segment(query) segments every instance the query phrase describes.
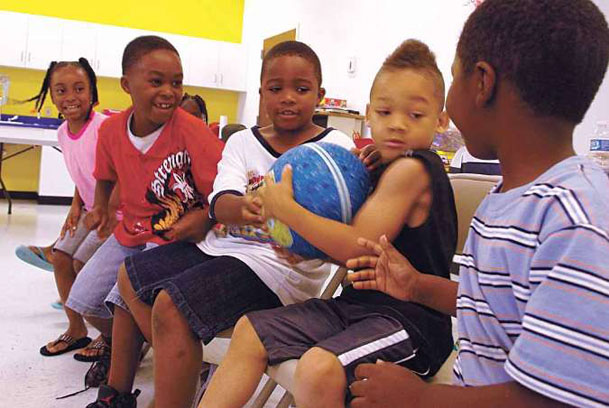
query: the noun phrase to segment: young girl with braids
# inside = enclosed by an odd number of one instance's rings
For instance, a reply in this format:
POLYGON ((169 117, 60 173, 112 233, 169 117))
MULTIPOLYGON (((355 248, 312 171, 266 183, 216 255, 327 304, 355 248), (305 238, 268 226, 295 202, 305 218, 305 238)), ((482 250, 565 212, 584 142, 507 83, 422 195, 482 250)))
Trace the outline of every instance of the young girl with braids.
MULTIPOLYGON (((93 107, 98 103, 98 94, 96 84, 96 75, 85 58, 81 58, 77 61, 52 62, 47 70, 40 92, 28 101, 36 101, 36 110, 40 111, 49 92, 53 103, 66 121, 58 128, 58 140, 69 173, 76 186, 71 207, 61 230, 60 237, 54 245, 54 255, 52 260, 57 288, 62 302, 66 300, 77 273, 104 241, 108 234, 88 230, 84 223, 85 215, 93 205, 95 186, 93 174, 99 127, 107 117, 94 111, 93 107)), ((68 308, 64 308, 69 324, 68 329, 55 340, 42 347, 40 351, 43 356, 54 356, 87 346, 92 341, 87 335, 87 329, 81 315, 68 308)), ((81 355, 86 359, 90 356, 81 355)))

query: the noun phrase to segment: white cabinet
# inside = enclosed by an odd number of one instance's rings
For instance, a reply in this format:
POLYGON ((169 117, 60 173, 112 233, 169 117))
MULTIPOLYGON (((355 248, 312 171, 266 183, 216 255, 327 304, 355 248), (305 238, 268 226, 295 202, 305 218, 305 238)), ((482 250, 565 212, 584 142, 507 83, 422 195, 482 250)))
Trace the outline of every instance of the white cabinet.
POLYGON ((59 19, 45 17, 25 15, 25 14, 0 11, 0 35, 5 45, 0 55, 0 65, 12 66, 47 70, 51 61, 59 59, 61 47, 61 27, 59 19))
POLYGON ((98 76, 122 77, 122 56, 125 46, 132 40, 141 35, 153 34, 164 37, 174 45, 180 54, 184 71, 184 84, 203 87, 244 92, 246 88, 247 57, 245 48, 240 44, 189 37, 173 34, 159 33, 135 29, 25 14, 0 11, 0 38, 4 39, 7 45, 0 54, 0 65, 30 68, 46 70, 50 62, 62 60, 74 61, 81 57, 87 58, 98 76))
POLYGON ((0 65, 20 67, 24 67, 25 63, 27 43, 27 15, 3 11, 0 11, 0 37, 4 45, 0 54, 0 65))
POLYGON ((28 30, 27 41, 26 60, 25 67, 29 68, 45 70, 47 69, 51 61, 55 61, 60 60, 61 52, 61 20, 53 18, 37 16, 29 16, 28 21, 28 30))
POLYGON ((97 29, 96 25, 90 23, 67 20, 62 24, 61 49, 61 61, 75 61, 82 57, 86 58, 95 71, 97 40, 97 29))
POLYGON ((126 28, 102 25, 99 25, 97 31, 97 49, 96 62, 93 68, 98 76, 117 77, 122 77, 122 57, 124 49, 129 42, 140 34, 126 28))
POLYGON ((211 88, 216 88, 218 80, 218 42, 204 39, 193 38, 190 42, 189 47, 189 60, 185 66, 185 75, 184 84, 211 88))
POLYGON ((247 57, 244 47, 240 44, 207 40, 203 39, 192 38, 189 49, 190 59, 188 62, 188 72, 185 78, 185 83, 189 85, 238 91, 245 91, 246 87, 247 57))
POLYGON ((223 42, 219 48, 219 59, 218 68, 219 80, 218 87, 224 89, 239 91, 245 91, 247 83, 247 54, 244 46, 240 44, 223 42))

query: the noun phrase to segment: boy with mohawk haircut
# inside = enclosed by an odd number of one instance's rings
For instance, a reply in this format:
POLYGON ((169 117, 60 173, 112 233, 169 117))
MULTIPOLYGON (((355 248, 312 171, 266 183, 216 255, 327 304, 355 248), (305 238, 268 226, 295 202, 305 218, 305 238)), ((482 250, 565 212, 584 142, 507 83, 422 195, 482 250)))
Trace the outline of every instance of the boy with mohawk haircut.
MULTIPOLYGON (((408 40, 399 46, 385 61, 374 81, 367 110, 367 118, 383 164, 373 191, 350 226, 320 217, 299 206, 293 199, 290 169, 284 171, 281 182, 276 184, 268 180, 260 193, 265 216, 278 219, 334 259, 344 262, 365 252, 356 240, 361 236, 377 240, 384 234, 425 273, 447 280, 449 266, 455 249, 457 233, 455 206, 451 187, 439 157, 429 150, 434 134, 443 130, 448 120, 444 111, 444 83, 433 54, 425 44, 415 40, 408 40)), ((348 286, 337 299, 325 300, 315 299, 277 309, 248 313, 237 323, 228 353, 205 394, 200 407, 242 407, 253 393, 267 366, 300 357, 295 377, 294 395, 298 407, 343 407, 349 397, 348 387, 354 379, 354 370, 358 364, 382 359, 396 362, 426 377, 435 374, 451 351, 452 341, 450 317, 422 306, 399 300, 378 291, 357 291, 348 286)))
POLYGON ((468 150, 478 158, 500 160, 504 180, 482 201, 473 218, 461 261, 459 285, 421 274, 387 243, 361 242, 376 254, 348 262, 350 267, 369 267, 353 276, 357 288, 377 288, 387 278, 403 281, 398 297, 458 316, 459 354, 453 369, 455 386, 426 384, 407 371, 385 363, 361 365, 355 372, 359 380, 352 385, 353 407, 557 407, 562 406, 609 407, 609 262, 609 180, 600 167, 574 153, 572 141, 574 127, 582 121, 606 73, 609 56, 609 30, 606 19, 595 4, 588 0, 485 0, 468 19, 462 31, 452 69, 454 78, 447 100, 447 110, 464 137, 468 150))

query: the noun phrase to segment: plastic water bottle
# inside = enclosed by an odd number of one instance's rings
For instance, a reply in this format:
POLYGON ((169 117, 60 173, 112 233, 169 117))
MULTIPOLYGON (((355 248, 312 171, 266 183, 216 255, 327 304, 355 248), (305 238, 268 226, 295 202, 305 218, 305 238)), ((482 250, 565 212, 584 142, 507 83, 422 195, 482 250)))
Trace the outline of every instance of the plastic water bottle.
POLYGON ((596 129, 593 137, 590 141, 590 151, 588 156, 609 174, 609 121, 599 121, 596 125, 596 129))

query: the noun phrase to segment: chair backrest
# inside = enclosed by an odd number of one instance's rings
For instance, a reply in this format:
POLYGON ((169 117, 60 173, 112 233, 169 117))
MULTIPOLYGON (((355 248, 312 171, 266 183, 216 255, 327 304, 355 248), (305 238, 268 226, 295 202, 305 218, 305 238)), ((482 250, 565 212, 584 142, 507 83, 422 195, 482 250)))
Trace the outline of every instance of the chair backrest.
POLYGON ((458 221, 458 241, 456 251, 457 254, 461 254, 466 240, 472 218, 478 206, 482 200, 495 185, 501 180, 501 176, 475 174, 469 173, 457 173, 448 175, 454 192, 458 221))

